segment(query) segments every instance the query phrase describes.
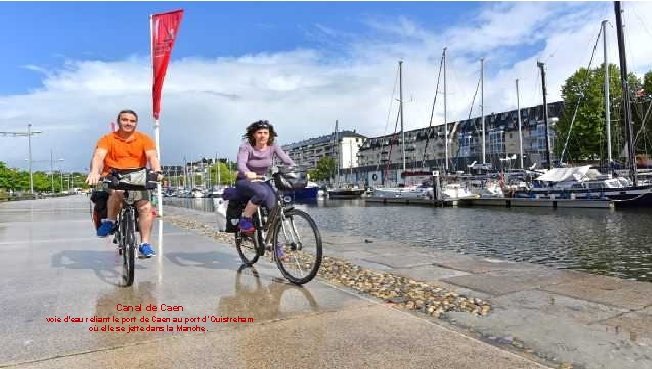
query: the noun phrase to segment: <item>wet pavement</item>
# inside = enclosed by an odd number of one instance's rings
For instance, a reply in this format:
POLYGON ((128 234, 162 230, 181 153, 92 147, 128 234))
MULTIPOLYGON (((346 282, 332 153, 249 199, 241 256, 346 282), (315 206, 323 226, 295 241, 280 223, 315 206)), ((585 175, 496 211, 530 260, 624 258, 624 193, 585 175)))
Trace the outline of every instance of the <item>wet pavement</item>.
MULTIPOLYGON (((227 367, 231 368, 288 367, 357 368, 361 367, 450 368, 542 368, 542 360, 527 353, 493 345, 474 338, 475 334, 462 331, 433 319, 402 311, 382 302, 317 279, 302 288, 285 283, 274 265, 266 261, 259 262, 255 268, 240 269, 240 262, 233 246, 174 226, 162 219, 157 219, 152 238, 159 255, 150 259, 138 259, 134 286, 127 288, 120 287, 121 261, 110 238, 100 240, 93 235, 88 197, 82 195, 65 198, 0 203, 0 290, 2 297, 0 308, 0 367, 40 368, 135 367, 227 367)), ((326 253, 349 252, 351 257, 373 266, 389 265, 381 253, 374 253, 382 259, 364 260, 368 255, 356 254, 362 250, 343 240, 327 238, 326 253)), ((629 307, 620 307, 620 317, 613 317, 610 310, 601 316, 607 320, 616 318, 638 328, 638 321, 629 307)), ((643 298, 630 303, 648 307, 639 314, 650 314, 648 301, 643 298)), ((460 321, 467 317, 492 324, 490 317, 474 318, 469 314, 460 313, 460 321)), ((408 259, 398 267, 417 271, 408 259)), ((644 343, 647 338, 644 331, 639 337, 644 343)), ((472 273, 463 273, 456 276, 463 278, 472 273)))
MULTIPOLYGON (((541 265, 489 257, 466 255, 450 251, 426 249, 417 244, 412 246, 407 239, 401 243, 390 240, 331 233, 321 230, 326 255, 344 259, 370 270, 406 277, 489 302, 492 309, 486 317, 452 311, 444 313, 436 323, 480 339, 501 348, 534 355, 557 367, 564 368, 652 368, 652 283, 628 280, 548 267, 541 265)), ((198 231, 208 233, 208 229, 215 229, 216 214, 187 209, 168 207, 168 213, 196 222, 198 231)), ((401 305, 411 312, 409 301, 401 305)))

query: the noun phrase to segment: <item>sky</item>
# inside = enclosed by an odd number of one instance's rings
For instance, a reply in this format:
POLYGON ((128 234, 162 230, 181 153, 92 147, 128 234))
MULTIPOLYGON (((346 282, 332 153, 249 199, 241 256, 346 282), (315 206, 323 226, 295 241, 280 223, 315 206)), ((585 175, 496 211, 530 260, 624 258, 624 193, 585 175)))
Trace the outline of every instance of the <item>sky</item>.
MULTIPOLYGON (((613 2, 359 2, 0 2, 0 131, 26 132, 28 123, 41 133, 32 137, 33 170, 50 171, 51 151, 55 170, 86 171, 98 137, 108 132, 118 111, 128 108, 139 112, 139 129, 153 136, 149 15, 183 8, 184 14, 163 89, 161 117, 161 153, 163 165, 176 165, 203 157, 235 158, 245 126, 258 119, 269 119, 279 134, 278 143, 286 144, 332 133, 337 119, 339 127, 372 137, 394 132, 398 106, 398 61, 403 60, 402 77, 405 130, 429 126, 442 52, 446 46, 447 112, 448 122, 480 115, 479 97, 472 103, 480 75, 480 59, 484 57, 484 113, 499 112, 517 109, 515 79, 519 79, 521 108, 542 103, 538 60, 545 63, 549 102, 560 100, 563 81, 581 67, 587 67, 603 18, 612 22, 607 31, 609 62, 618 63, 613 2)), ((623 2, 628 71, 642 75, 652 68, 652 2, 623 2)), ((11 167, 28 168, 27 137, 0 137, 0 159, 11 167)), ((444 124, 444 110, 441 85, 431 124, 444 124)), ((602 43, 600 39, 592 66, 602 63, 602 43)))

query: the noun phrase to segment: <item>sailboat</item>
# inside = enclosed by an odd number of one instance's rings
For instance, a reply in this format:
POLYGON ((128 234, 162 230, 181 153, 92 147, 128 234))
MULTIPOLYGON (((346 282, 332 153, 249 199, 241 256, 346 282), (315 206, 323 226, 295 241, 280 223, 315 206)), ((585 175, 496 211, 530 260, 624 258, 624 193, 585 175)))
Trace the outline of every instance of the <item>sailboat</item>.
MULTIPOLYGON (((435 200, 435 196, 439 195, 438 200, 455 200, 463 198, 474 198, 479 196, 472 193, 464 186, 459 183, 453 181, 453 177, 445 177, 448 179, 443 184, 440 191, 435 192, 433 185, 434 180, 432 171, 424 169, 408 171, 406 169, 405 142, 403 120, 402 78, 402 61, 399 61, 399 115, 401 126, 402 161, 403 165, 402 178, 406 179, 410 177, 423 179, 428 177, 428 180, 423 180, 421 184, 399 187, 378 187, 373 189, 372 197, 385 198, 419 198, 435 200)), ((444 108, 445 154, 445 170, 448 171, 448 165, 449 157, 448 146, 449 138, 446 111, 446 48, 443 49, 441 62, 440 73, 443 67, 444 95, 444 108)), ((435 104, 433 102, 433 113, 435 104)), ((423 162, 425 165, 425 157, 423 162)))
MULTIPOLYGON (((620 2, 616 1, 614 5, 619 54, 623 104, 625 119, 627 142, 628 171, 630 178, 618 177, 612 178, 608 175, 604 175, 589 166, 570 168, 554 168, 534 180, 545 183, 546 187, 533 188, 528 191, 517 191, 515 195, 519 197, 590 199, 604 199, 613 200, 616 207, 652 207, 652 184, 639 185, 635 156, 635 148, 633 136, 633 126, 627 77, 627 71, 621 9, 620 2)), ((605 52, 605 64, 606 74, 608 71, 608 65, 605 52)), ((611 168, 611 156, 609 152, 609 163, 611 168)), ((604 21, 603 31, 607 30, 604 21)), ((606 121, 611 120, 607 114, 606 121)), ((608 95, 608 85, 605 90, 608 95)), ((605 78, 606 84, 609 78, 605 78)))
MULTIPOLYGON (((372 197, 383 198, 417 198, 434 199, 434 194, 432 184, 424 183, 420 185, 397 187, 375 187, 372 191, 372 197)), ((403 108, 402 85, 402 61, 399 61, 399 112, 402 155, 402 177, 405 178, 410 175, 427 176, 431 175, 429 171, 408 172, 406 171, 405 138, 403 122, 403 108)))

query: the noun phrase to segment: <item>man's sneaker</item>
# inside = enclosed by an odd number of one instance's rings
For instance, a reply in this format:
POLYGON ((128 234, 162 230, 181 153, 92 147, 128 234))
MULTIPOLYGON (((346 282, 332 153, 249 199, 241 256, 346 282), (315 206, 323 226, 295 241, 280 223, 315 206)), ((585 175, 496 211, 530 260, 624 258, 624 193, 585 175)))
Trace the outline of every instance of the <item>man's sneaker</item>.
POLYGON ((239 223, 239 228, 241 232, 246 233, 253 233, 255 230, 252 219, 250 218, 245 217, 241 217, 239 223))
POLYGON ((138 248, 140 256, 143 257, 148 258, 156 255, 156 253, 149 243, 142 243, 138 248))
POLYGON ((112 221, 107 219, 103 219, 100 226, 96 232, 97 236, 102 238, 106 237, 111 234, 114 233, 115 225, 116 224, 112 221))

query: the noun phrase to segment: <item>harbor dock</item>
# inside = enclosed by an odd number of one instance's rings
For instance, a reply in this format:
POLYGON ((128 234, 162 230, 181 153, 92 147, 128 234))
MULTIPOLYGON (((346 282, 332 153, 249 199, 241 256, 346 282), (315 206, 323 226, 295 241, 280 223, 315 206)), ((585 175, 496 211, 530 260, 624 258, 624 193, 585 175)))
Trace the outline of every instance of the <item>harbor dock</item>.
POLYGON ((445 206, 475 206, 498 207, 533 207, 556 208, 597 208, 614 209, 614 202, 610 200, 587 200, 567 199, 521 198, 474 198, 454 199, 436 200, 420 198, 397 198, 375 197, 364 197, 365 202, 373 203, 390 204, 428 206, 434 206, 438 207, 445 206))

